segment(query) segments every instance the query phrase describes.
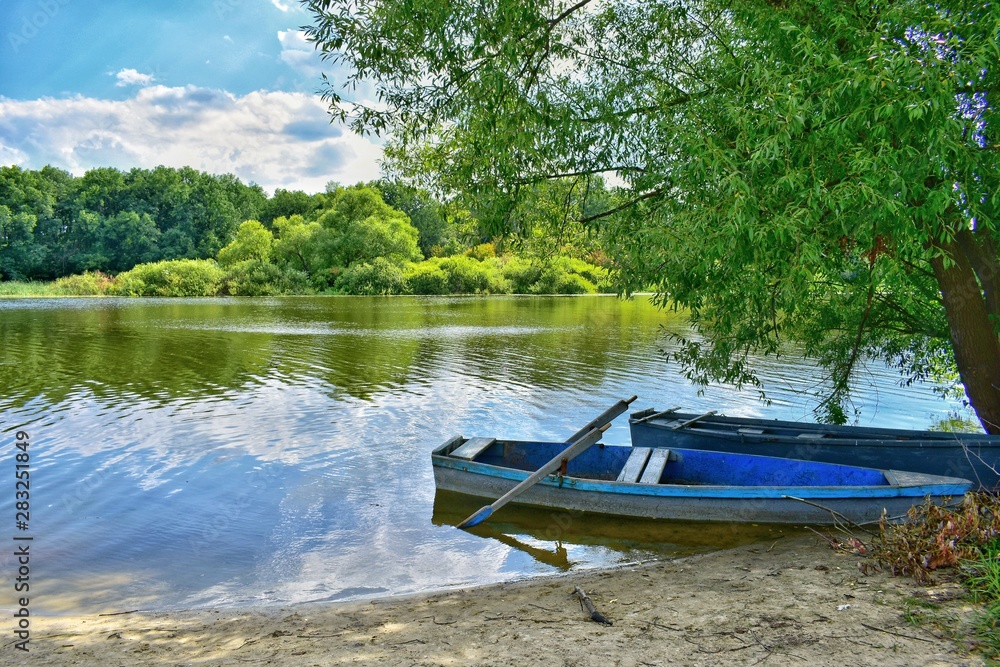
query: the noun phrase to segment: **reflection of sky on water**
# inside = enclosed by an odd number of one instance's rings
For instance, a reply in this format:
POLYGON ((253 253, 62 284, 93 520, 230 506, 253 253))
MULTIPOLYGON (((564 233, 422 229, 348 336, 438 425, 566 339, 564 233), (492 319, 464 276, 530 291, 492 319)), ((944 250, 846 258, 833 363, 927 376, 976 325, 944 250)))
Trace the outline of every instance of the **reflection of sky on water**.
MULTIPOLYGON (((286 603, 423 590, 559 571, 560 567, 589 567, 680 551, 698 542, 697 532, 592 538, 592 524, 554 541, 546 517, 529 533, 513 522, 500 533, 468 533, 432 519, 436 500, 429 451, 454 434, 561 440, 616 400, 637 393, 635 408, 684 406, 688 410, 716 409, 732 415, 809 419, 817 372, 796 359, 767 360, 764 373, 773 404, 765 408, 752 393, 712 386, 701 396, 658 356, 663 315, 641 300, 623 303, 611 298, 407 299, 294 298, 250 300, 0 300, 0 438, 10 441, 19 427, 32 435, 32 530, 40 571, 33 608, 40 612, 109 611, 136 608, 286 603)), ((894 373, 875 369, 859 400, 864 423, 918 429, 956 409, 923 387, 899 389, 894 373)), ((604 438, 611 443, 628 442, 627 422, 622 416, 604 438)), ((0 516, 12 516, 12 497, 0 497, 0 516)), ((9 569, 10 555, 3 555, 0 569, 9 569)))

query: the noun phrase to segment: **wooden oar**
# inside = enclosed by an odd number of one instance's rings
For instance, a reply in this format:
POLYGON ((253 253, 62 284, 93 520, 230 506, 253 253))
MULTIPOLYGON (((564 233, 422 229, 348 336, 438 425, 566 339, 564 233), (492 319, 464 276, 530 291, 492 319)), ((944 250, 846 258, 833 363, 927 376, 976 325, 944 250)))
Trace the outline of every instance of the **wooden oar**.
POLYGON ((673 430, 684 428, 701 420, 714 415, 718 413, 715 411, 710 411, 678 424, 671 425, 670 428, 673 430))
POLYGON ((666 410, 654 413, 639 419, 634 422, 638 424, 667 415, 680 410, 682 406, 676 406, 676 407, 666 410))
POLYGON ((584 436, 594 429, 610 422, 627 410, 628 406, 638 398, 634 395, 626 400, 620 400, 610 408, 592 420, 566 440, 567 444, 573 442, 584 436))
POLYGON ((459 524, 457 528, 466 528, 475 526, 489 518, 496 510, 537 483, 545 477, 560 468, 563 461, 567 461, 575 457, 599 441, 605 431, 610 427, 609 423, 601 427, 590 430, 587 434, 575 441, 568 447, 490 505, 485 506, 459 524))

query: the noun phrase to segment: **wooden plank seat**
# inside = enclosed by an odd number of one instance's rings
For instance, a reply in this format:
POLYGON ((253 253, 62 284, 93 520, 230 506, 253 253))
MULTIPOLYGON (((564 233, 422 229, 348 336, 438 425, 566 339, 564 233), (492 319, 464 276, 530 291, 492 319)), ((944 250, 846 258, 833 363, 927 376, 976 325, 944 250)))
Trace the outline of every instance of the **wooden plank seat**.
POLYGON ((469 461, 473 460, 490 446, 496 442, 496 438, 479 437, 475 437, 470 439, 450 453, 452 457, 464 459, 469 461))
POLYGON ((663 474, 665 466, 669 459, 670 450, 665 448, 657 448, 652 451, 641 478, 638 483, 649 484, 658 484, 663 474))
POLYGON ((633 447, 629 456, 616 481, 623 482, 637 482, 651 454, 651 448, 645 447, 633 447))

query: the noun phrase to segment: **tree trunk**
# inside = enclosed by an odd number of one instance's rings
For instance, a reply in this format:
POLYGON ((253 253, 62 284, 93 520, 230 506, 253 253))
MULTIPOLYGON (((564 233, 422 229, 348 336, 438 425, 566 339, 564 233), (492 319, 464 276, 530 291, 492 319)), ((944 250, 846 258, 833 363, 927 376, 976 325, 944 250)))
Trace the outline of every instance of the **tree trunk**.
POLYGON ((1000 434, 1000 340, 990 318, 990 314, 983 288, 978 280, 973 262, 957 240, 935 245, 937 252, 930 262, 939 285, 950 331, 950 336, 959 373, 969 399, 984 429, 991 434, 1000 434))

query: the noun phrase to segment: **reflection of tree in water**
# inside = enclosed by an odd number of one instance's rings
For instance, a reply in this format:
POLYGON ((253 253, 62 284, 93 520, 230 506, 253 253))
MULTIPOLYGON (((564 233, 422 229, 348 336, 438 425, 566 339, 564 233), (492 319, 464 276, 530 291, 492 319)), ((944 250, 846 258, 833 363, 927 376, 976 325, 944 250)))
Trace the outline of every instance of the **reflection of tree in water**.
POLYGON ((645 303, 625 303, 613 298, 366 298, 318 297, 257 300, 222 299, 130 300, 104 299, 5 304, 0 331, 5 363, 0 365, 2 392, 17 405, 39 395, 56 404, 82 388, 100 398, 118 400, 132 396, 157 402, 217 396, 265 383, 318 385, 331 395, 365 399, 406 385, 430 383, 447 372, 483 381, 549 388, 571 381, 574 386, 594 386, 619 370, 621 355, 653 349, 660 314, 645 303))

